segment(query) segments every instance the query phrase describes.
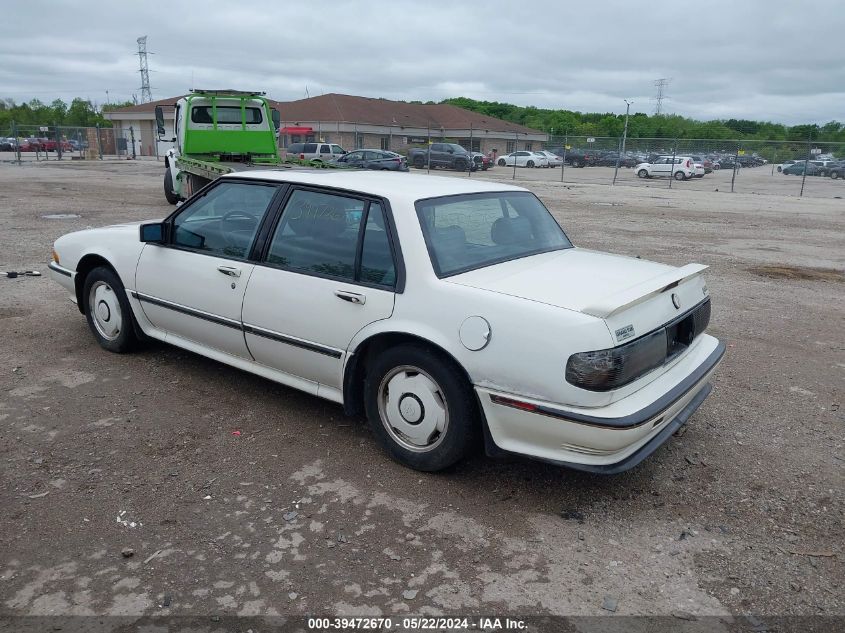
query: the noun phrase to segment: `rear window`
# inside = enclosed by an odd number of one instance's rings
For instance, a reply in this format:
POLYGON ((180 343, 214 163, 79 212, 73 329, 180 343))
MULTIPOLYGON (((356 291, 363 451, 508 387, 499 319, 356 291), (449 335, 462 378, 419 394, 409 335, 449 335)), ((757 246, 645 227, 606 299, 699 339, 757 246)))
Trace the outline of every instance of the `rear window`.
POLYGON ((434 269, 439 278, 523 257, 571 247, 571 243, 549 212, 533 194, 526 192, 495 192, 443 197, 417 201, 415 207, 434 269))
MULTIPOLYGON (((217 106, 216 110, 217 118, 217 122, 221 124, 240 124, 242 120, 241 108, 236 106, 217 106)), ((191 120, 193 123, 208 124, 214 123, 212 117, 213 111, 212 106, 193 106, 191 113, 191 120)), ((262 118, 261 109, 256 107, 247 107, 245 110, 245 122, 248 124, 258 124, 262 122, 262 118)))

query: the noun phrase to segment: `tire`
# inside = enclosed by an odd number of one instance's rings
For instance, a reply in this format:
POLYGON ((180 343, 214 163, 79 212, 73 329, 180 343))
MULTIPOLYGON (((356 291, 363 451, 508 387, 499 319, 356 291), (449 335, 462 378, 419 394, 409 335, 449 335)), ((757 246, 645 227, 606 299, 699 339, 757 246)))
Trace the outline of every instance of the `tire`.
POLYGON ((527 161, 526 165, 528 168, 532 168, 536 166, 535 165, 534 161, 530 160, 528 161, 527 161))
POLYGON ((572 161, 572 167, 577 168, 579 168, 583 166, 580 161, 576 159, 572 161))
POLYGON ((458 160, 456 160, 453 165, 454 169, 458 171, 467 171, 468 167, 468 165, 466 161, 462 159, 458 160))
POLYGON ((782 166, 778 166, 777 168, 777 172, 782 172, 782 166))
POLYGON ((364 386, 365 409, 372 430, 381 445, 393 459, 415 470, 430 472, 442 470, 458 462, 480 443, 480 424, 476 400, 471 387, 456 365, 431 349, 416 343, 389 348, 373 357, 368 369, 364 386), (406 431, 420 433, 415 436, 407 435, 393 424, 404 425, 406 431), (409 407, 408 414, 400 412, 400 405, 409 407), (391 390, 399 392, 399 399, 391 398, 391 390), (420 416, 411 423, 408 416, 420 416))
POLYGON ((82 297, 84 302, 84 311, 89 327, 100 346, 109 351, 116 353, 125 353, 131 350, 138 342, 135 332, 134 316, 126 295, 125 288, 117 275, 112 269, 102 266, 90 271, 84 280, 82 297))
POLYGON ((644 179, 649 177, 648 171, 645 169, 641 169, 637 172, 637 176, 644 179))
POLYGON ((164 191, 165 197, 168 203, 172 205, 176 204, 180 201, 180 197, 173 191, 173 186, 172 175, 170 169, 166 168, 164 180, 164 191))
POLYGON ((506 162, 505 159, 499 159, 497 163, 498 165, 502 167, 506 166, 506 162))
POLYGON ((425 166, 425 159, 421 156, 416 156, 413 161, 413 164, 415 168, 419 169, 423 169, 425 166))
POLYGON ((678 181, 682 181, 687 179, 684 173, 680 171, 678 171, 674 173, 674 179, 678 181))
POLYGON ((834 180, 835 180, 841 177, 841 173, 837 170, 833 169, 830 173, 830 178, 834 180))

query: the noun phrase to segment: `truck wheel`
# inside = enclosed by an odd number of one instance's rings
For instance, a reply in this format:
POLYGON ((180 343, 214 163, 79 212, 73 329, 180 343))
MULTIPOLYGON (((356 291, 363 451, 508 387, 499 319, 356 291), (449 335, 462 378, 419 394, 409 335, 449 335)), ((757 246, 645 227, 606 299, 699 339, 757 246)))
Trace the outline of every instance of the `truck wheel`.
POLYGON ((397 461, 413 469, 430 472, 444 469, 458 462, 479 442, 480 421, 473 391, 466 378, 452 361, 423 346, 411 344, 393 347, 375 356, 369 364, 364 386, 364 396, 366 412, 372 431, 385 450, 397 461))
POLYGON ((421 156, 416 156, 413 161, 413 164, 415 168, 419 169, 423 169, 425 166, 425 161, 423 157, 421 156))
POLYGON ((173 205, 180 201, 180 197, 173 191, 173 184, 171 171, 168 167, 165 172, 164 183, 164 192, 167 202, 173 205))

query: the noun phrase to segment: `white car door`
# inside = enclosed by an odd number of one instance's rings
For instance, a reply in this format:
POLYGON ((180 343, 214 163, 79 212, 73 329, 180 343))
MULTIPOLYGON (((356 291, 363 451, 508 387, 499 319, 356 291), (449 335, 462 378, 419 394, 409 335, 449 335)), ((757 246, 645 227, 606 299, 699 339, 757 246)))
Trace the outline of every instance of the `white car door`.
POLYGON ((290 193, 262 260, 253 271, 244 299, 242 315, 247 345, 257 362, 307 380, 335 391, 338 396, 342 387, 342 368, 348 346, 356 333, 368 324, 392 316, 398 267, 382 203, 363 197, 305 188, 294 188, 290 193))
POLYGON ((154 326, 170 334, 240 357, 250 358, 241 324, 241 308, 246 287, 255 266, 248 260, 253 242, 265 213, 279 189, 276 185, 254 182, 221 181, 187 203, 172 220, 167 244, 145 244, 137 266, 134 293, 147 317, 154 326))
POLYGON ((652 175, 659 176, 669 176, 671 169, 671 158, 658 158, 652 165, 652 175))

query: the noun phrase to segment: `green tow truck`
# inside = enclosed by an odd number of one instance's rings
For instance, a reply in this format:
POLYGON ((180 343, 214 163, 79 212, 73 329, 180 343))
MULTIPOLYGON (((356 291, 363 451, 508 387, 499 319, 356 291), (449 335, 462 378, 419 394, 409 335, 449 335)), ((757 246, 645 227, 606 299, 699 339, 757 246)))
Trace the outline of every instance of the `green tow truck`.
MULTIPOLYGON (((175 106, 173 147, 165 153, 164 193, 168 202, 173 204, 186 199, 211 181, 225 174, 254 169, 264 169, 283 166, 278 149, 279 112, 270 106, 263 92, 224 90, 192 90, 189 95, 178 100, 175 106)), ((158 136, 161 141, 166 132, 162 108, 158 106, 155 111, 158 136)))

